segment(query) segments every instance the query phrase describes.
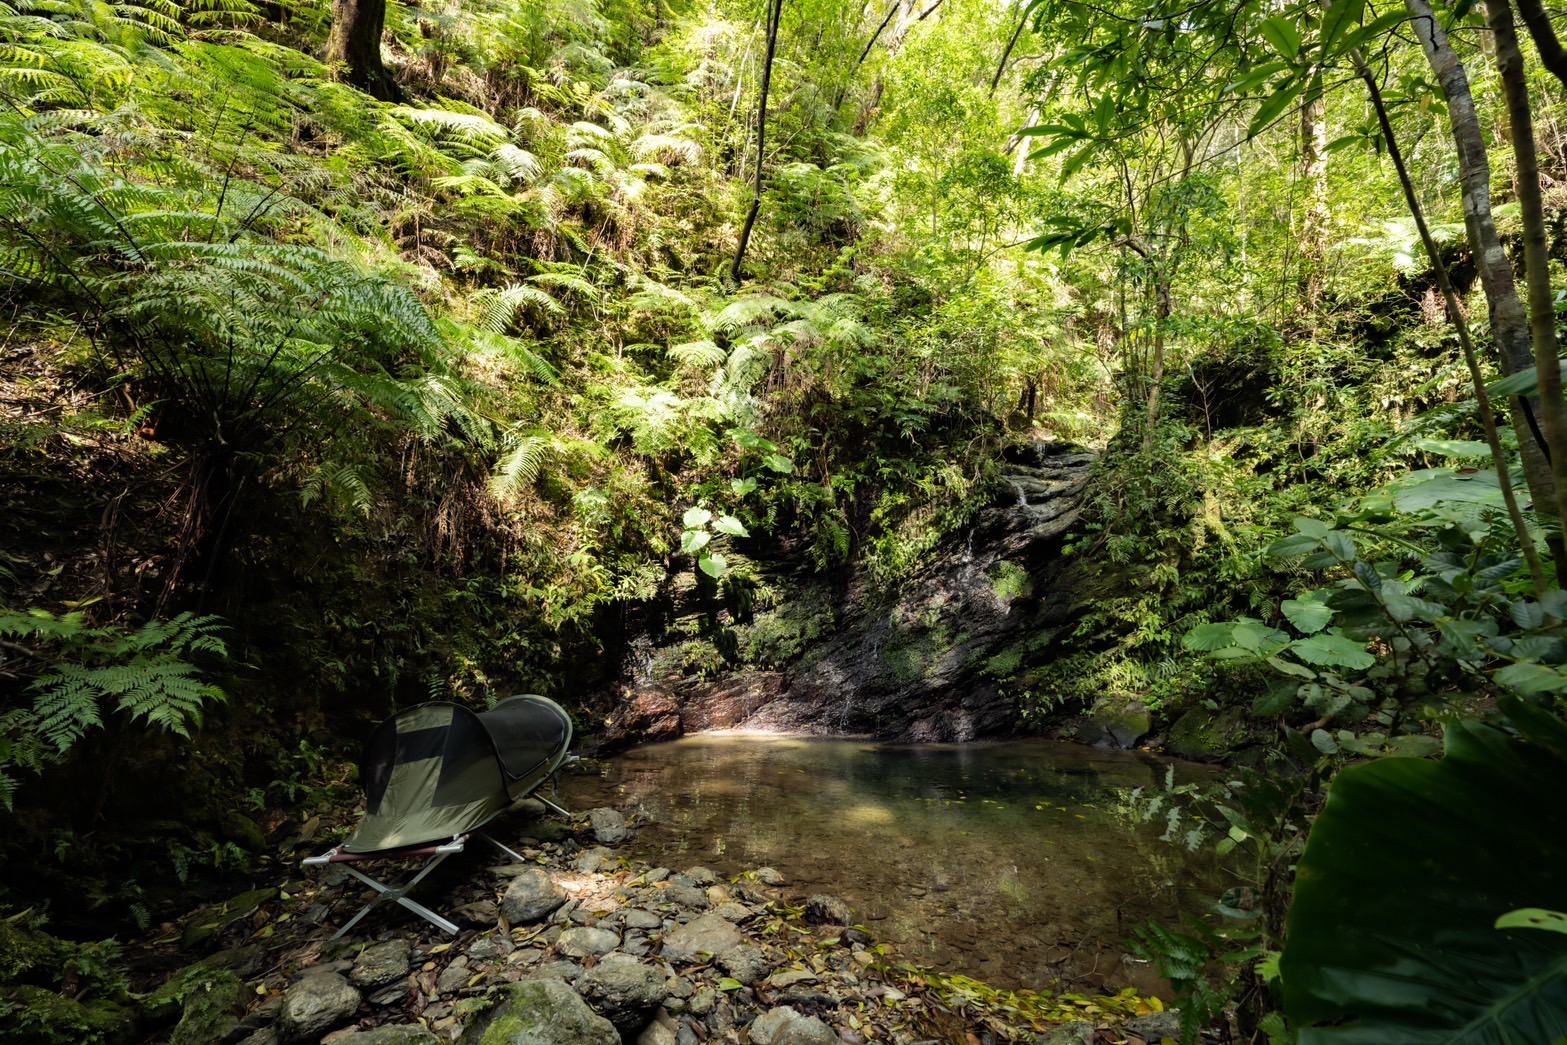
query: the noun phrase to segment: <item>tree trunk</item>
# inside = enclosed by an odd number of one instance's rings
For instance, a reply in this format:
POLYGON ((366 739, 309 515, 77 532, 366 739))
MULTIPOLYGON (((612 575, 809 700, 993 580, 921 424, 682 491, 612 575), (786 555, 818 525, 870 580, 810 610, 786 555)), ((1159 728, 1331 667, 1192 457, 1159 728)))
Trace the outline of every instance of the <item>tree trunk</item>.
MULTIPOLYGON (((888 61, 896 57, 914 23, 919 20, 919 0, 900 0, 895 24, 887 40, 887 53, 888 61)), ((878 71, 853 133, 857 135, 863 135, 877 112, 884 89, 883 75, 878 71)))
MULTIPOLYGON (((1556 339, 1554 297, 1550 283, 1549 256, 1534 129, 1525 67, 1514 24, 1514 14, 1509 0, 1488 0, 1485 6, 1495 45, 1497 62, 1503 83, 1517 174, 1517 188, 1523 227, 1523 242, 1533 350, 1539 385, 1540 417, 1550 454, 1551 470, 1556 500, 1553 511, 1559 522, 1567 520, 1567 406, 1564 402, 1556 339)), ((1567 586, 1567 558, 1561 554, 1562 544, 1554 540, 1558 583, 1567 586)))
POLYGON ((345 73, 348 82, 383 101, 398 101, 402 96, 401 90, 381 61, 380 46, 385 20, 386 0, 332 0, 332 28, 327 48, 326 61, 328 66, 345 73))
POLYGON ((743 261, 759 210, 763 188, 763 164, 765 145, 766 114, 783 0, 769 0, 769 5, 766 50, 759 95, 757 115, 757 146, 752 198, 730 270, 730 280, 736 284, 741 282, 743 261))
POLYGON ((1313 315, 1320 311, 1323 297, 1324 271, 1328 250, 1331 216, 1328 199, 1327 160, 1326 154, 1327 134, 1325 97, 1319 72, 1314 79, 1306 101, 1301 108, 1300 141, 1300 173, 1308 199, 1301 235, 1300 308, 1304 314, 1313 315))
MULTIPOLYGON (((1518 295, 1509 258, 1499 239, 1492 214, 1488 155, 1465 70, 1426 0, 1404 0, 1414 30, 1447 102, 1453 136, 1457 147, 1466 229, 1486 296, 1492 332, 1505 372, 1510 374, 1534 366, 1528 314, 1518 295)), ((1509 404, 1526 478, 1537 511, 1555 513, 1556 501, 1550 468, 1535 421, 1533 402, 1514 398, 1509 404)))

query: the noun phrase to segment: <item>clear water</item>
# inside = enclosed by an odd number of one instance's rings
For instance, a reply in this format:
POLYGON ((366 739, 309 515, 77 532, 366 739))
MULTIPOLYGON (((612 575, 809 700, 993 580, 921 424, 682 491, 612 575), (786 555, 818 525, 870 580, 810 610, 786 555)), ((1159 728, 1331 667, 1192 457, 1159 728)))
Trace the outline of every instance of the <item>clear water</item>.
MULTIPOLYGON (((605 761, 600 774, 563 779, 563 801, 579 811, 605 804, 639 815, 643 823, 629 844, 635 857, 676 870, 702 864, 725 876, 769 865, 787 876, 784 899, 824 891, 848 900, 862 922, 903 959, 986 980, 997 986, 1055 990, 1106 990, 1129 986, 1160 992, 1152 970, 1128 956, 1126 942, 1139 923, 1207 910, 1220 887, 1212 860, 1159 840, 1162 826, 1135 823, 1121 798, 1130 788, 1162 786, 1170 762, 1139 754, 1042 741, 960 745, 895 746, 856 741, 772 736, 710 734, 631 750, 605 761)), ((1175 763, 1177 781, 1200 779, 1214 772, 1207 767, 1175 763)))

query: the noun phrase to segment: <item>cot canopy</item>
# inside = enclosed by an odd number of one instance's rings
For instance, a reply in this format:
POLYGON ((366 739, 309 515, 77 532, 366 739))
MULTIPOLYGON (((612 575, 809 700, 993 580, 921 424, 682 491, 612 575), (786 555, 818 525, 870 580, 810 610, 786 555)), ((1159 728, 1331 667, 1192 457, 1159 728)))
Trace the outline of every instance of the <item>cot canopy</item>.
POLYGON ((522 695, 506 699, 483 713, 452 702, 430 702, 408 708, 382 722, 370 737, 361 762, 361 776, 366 792, 366 814, 354 836, 340 847, 344 853, 372 853, 444 840, 475 830, 539 786, 565 760, 573 733, 570 718, 556 703, 540 695, 522 695))

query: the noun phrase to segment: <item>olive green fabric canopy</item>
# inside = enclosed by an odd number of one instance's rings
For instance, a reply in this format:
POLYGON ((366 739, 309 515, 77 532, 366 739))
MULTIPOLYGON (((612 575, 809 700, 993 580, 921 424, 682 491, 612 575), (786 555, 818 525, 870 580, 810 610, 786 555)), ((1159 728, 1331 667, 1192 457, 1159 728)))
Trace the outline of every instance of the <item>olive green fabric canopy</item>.
POLYGON ((570 718, 557 704, 539 695, 514 696, 481 713, 450 702, 432 702, 411 707, 382 722, 369 740, 360 766, 367 797, 367 813, 354 836, 339 848, 343 853, 368 854, 454 838, 474 830, 538 787, 565 759, 573 733, 570 718))

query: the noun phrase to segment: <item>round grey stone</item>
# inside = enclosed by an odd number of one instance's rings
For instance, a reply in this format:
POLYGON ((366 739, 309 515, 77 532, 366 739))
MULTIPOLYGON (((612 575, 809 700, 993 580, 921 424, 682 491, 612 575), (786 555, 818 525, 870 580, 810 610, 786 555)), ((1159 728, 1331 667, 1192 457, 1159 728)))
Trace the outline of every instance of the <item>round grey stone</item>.
POLYGON ((371 989, 387 985, 409 973, 411 958, 411 943, 404 939, 394 939, 370 946, 357 956, 348 975, 349 982, 358 988, 371 989))
POLYGON ((825 894, 814 894, 807 897, 804 917, 807 922, 820 925, 837 925, 846 926, 852 924, 853 920, 852 910, 847 903, 836 897, 825 894))
POLYGON ((744 938, 731 922, 714 913, 707 913, 676 929, 665 938, 662 955, 671 961, 692 962, 699 960, 703 954, 716 955, 741 944, 744 938))
POLYGON ((828 1026, 817 1018, 803 1015, 787 1006, 771 1009, 750 1024, 749 1039, 755 1045, 839 1045, 838 1035, 828 1026))
POLYGON ((727 950, 717 956, 719 966, 734 979, 743 984, 750 985, 766 976, 771 969, 772 964, 760 948, 747 943, 727 950))
POLYGON ((756 877, 758 881, 767 886, 780 886, 786 884, 786 879, 780 872, 773 868, 769 867, 763 867, 756 872, 756 877))
POLYGON ((319 1038, 322 1034, 348 1019, 360 1005, 360 992, 337 972, 325 972, 305 977, 288 988, 283 997, 278 1026, 280 1040, 284 1045, 319 1038))
POLYGON ((684 876, 697 886, 707 887, 714 884, 716 880, 714 872, 704 866, 695 866, 684 872, 684 876))
POLYGON ((561 907, 566 901, 566 894, 543 868, 530 867, 515 877, 504 894, 501 906, 503 914, 513 926, 540 921, 561 907))
POLYGON ((620 937, 611 930, 589 927, 575 927, 562 931, 556 945, 558 950, 562 953, 574 958, 584 958, 605 954, 615 949, 620 944, 620 937))
POLYGON ((611 846, 624 841, 629 837, 631 832, 624 817, 619 811, 606 807, 592 809, 588 814, 595 838, 602 845, 611 846))

